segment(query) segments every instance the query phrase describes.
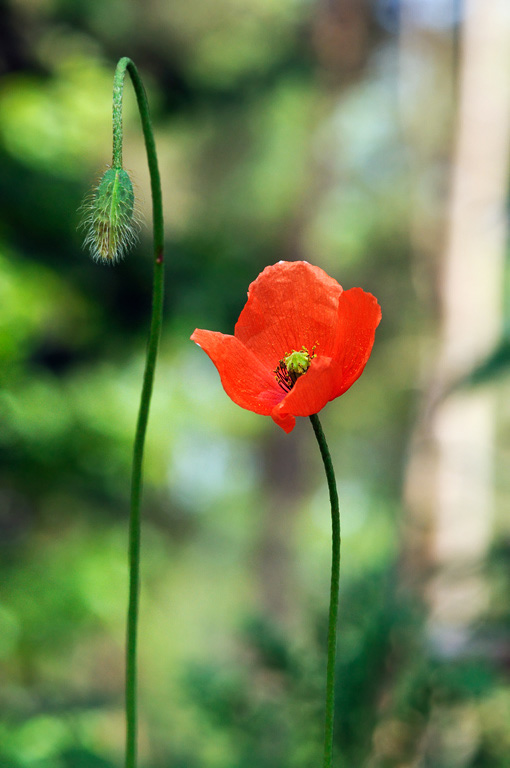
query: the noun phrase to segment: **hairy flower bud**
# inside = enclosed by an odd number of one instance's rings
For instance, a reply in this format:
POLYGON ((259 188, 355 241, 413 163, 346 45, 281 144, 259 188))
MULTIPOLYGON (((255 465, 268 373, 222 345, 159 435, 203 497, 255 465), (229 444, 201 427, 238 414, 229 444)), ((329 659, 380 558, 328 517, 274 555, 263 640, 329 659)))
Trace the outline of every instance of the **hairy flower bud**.
POLYGON ((138 226, 133 188, 128 172, 121 168, 108 168, 102 176, 88 201, 84 204, 85 216, 83 225, 86 229, 86 235, 84 245, 89 248, 92 256, 95 260, 113 263, 122 258, 128 249, 136 242, 138 226))

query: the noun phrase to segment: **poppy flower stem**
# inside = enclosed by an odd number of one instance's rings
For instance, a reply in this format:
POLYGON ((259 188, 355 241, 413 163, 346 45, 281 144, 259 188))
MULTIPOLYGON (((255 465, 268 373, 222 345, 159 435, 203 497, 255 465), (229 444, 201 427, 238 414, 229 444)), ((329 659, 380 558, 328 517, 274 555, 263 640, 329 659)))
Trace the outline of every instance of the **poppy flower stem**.
POLYGON ((323 768, 331 768, 332 762, 334 711, 334 690, 337 635, 338 602, 340 571, 340 548, 341 540, 339 503, 335 476, 330 452, 318 415, 314 414, 310 418, 319 447, 325 470, 328 485, 331 507, 332 529, 332 560, 328 635, 326 702, 323 768))
POLYGON ((118 62, 114 77, 113 100, 113 168, 122 167, 122 100, 125 72, 129 72, 135 92, 143 130, 150 176, 152 200, 154 249, 153 273, 152 313, 141 396, 134 444, 131 483, 131 501, 129 531, 129 595, 127 625, 125 705, 126 709, 126 741, 125 768, 136 768, 137 762, 137 641, 140 571, 140 535, 141 531, 140 508, 142 489, 144 448, 162 321, 164 286, 163 254, 164 238, 161 185, 155 144, 146 94, 136 66, 129 58, 124 57, 118 62))

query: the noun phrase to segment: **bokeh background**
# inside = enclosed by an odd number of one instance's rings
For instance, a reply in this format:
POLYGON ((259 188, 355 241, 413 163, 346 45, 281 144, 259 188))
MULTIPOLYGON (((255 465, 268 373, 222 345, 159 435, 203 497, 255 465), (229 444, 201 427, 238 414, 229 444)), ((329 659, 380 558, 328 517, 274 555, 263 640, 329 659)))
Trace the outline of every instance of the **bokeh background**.
POLYGON ((348 288, 357 285, 377 295, 384 313, 371 360, 357 385, 321 413, 336 465, 342 509, 343 548, 336 700, 335 764, 357 768, 507 768, 510 764, 510 492, 509 270, 506 247, 510 77, 510 8, 504 0, 3 0, 0 29, 0 593, 0 767, 5 768, 112 768, 122 765, 123 683, 130 459, 150 311, 151 267, 150 193, 142 137, 130 82, 125 95, 125 164, 134 176, 144 222, 138 247, 115 268, 96 265, 82 249, 78 207, 111 153, 111 86, 116 60, 128 54, 141 69, 151 105, 163 182, 167 248, 165 320, 147 444, 143 521, 140 662, 140 758, 142 768, 305 768, 320 760, 330 557, 330 524, 327 491, 310 424, 303 418, 288 436, 269 420, 239 409, 224 394, 212 363, 188 339, 196 326, 231 333, 250 283, 265 266, 280 260, 308 259, 348 288))

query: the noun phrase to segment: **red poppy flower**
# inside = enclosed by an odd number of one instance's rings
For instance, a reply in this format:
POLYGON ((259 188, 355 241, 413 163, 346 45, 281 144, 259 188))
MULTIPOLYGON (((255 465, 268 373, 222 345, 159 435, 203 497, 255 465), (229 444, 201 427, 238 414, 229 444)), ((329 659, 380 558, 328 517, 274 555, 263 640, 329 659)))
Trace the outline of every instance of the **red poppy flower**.
POLYGON ((343 394, 360 376, 371 354, 376 328, 381 320, 381 310, 375 297, 359 288, 345 290, 321 269, 303 261, 281 262, 266 268, 249 287, 247 302, 236 324, 234 336, 200 329, 196 329, 191 337, 208 355, 218 370, 225 391, 236 404, 257 414, 268 415, 288 433, 295 427, 295 416, 309 416, 318 412, 330 401, 343 394))

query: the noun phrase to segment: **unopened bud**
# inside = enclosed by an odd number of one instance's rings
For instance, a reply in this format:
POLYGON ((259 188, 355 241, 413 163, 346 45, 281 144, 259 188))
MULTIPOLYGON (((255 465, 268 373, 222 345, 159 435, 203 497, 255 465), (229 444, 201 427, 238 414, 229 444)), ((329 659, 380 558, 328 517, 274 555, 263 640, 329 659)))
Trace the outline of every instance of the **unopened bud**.
POLYGON ((128 172, 121 168, 108 168, 101 178, 91 197, 84 205, 86 215, 82 225, 86 228, 86 235, 84 245, 89 248, 92 256, 95 260, 113 263, 122 258, 126 252, 137 240, 138 223, 135 211, 135 204, 133 188, 128 172))

